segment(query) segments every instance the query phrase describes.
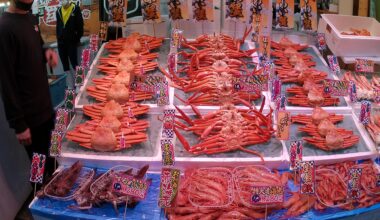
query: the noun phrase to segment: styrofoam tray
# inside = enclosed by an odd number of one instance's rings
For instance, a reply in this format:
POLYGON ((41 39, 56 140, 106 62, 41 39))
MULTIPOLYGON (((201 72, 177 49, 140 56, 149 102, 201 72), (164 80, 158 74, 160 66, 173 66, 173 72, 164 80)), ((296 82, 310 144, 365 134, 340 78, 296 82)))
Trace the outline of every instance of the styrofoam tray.
MULTIPOLYGON (((307 161, 314 160, 317 165, 320 164, 335 163, 348 160, 353 160, 369 159, 374 158, 376 153, 370 142, 371 141, 365 131, 360 125, 360 123, 355 116, 351 113, 339 113, 335 111, 330 109, 324 108, 327 112, 339 114, 344 115, 344 121, 335 125, 338 127, 344 128, 353 131, 355 135, 360 137, 359 143, 350 148, 343 150, 333 151, 329 151, 331 152, 321 150, 310 144, 304 141, 303 144, 303 160, 307 161)), ((308 134, 298 131, 298 127, 305 126, 301 124, 293 123, 291 126, 291 137, 297 140, 301 139, 304 137, 309 136, 308 134)), ((290 113, 293 115, 291 116, 301 114, 311 114, 311 111, 295 111, 290 113)), ((286 142, 287 152, 288 155, 289 148, 291 139, 286 142)))
POLYGON ((319 22, 318 29, 318 33, 325 33, 326 42, 331 51, 337 56, 349 57, 356 56, 380 56, 380 23, 376 21, 376 19, 367 17, 351 16, 344 15, 322 14, 319 22), (350 28, 361 29, 366 29, 371 32, 371 36, 360 36, 342 35, 341 32, 350 30, 350 28))

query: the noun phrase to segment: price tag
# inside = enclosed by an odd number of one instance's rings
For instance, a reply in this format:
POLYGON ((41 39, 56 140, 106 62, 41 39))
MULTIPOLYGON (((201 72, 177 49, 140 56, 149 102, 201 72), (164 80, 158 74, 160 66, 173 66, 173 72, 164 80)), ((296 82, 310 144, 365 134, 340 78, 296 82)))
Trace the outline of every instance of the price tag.
POLYGON ((161 174, 160 191, 158 205, 163 208, 171 207, 172 203, 178 192, 180 175, 180 170, 176 169, 167 168, 163 168, 161 174))
POLYGON ((374 61, 365 59, 356 59, 355 70, 357 72, 362 72, 373 73, 374 71, 374 61))
POLYGON ((345 96, 349 95, 350 82, 349 81, 339 80, 335 80, 328 79, 324 80, 324 93, 332 96, 345 96))
POLYGON ((63 136, 63 133, 60 131, 54 130, 51 135, 50 146, 50 156, 53 157, 59 157, 61 154, 61 144, 63 136))
POLYGON ((347 187, 348 192, 347 195, 349 199, 359 199, 360 197, 360 180, 362 173, 362 168, 351 168, 349 171, 348 189, 347 187))
POLYGON ((318 33, 317 35, 318 49, 321 50, 326 50, 326 43, 325 34, 323 33, 318 33))
POLYGON ((101 21, 100 24, 99 37, 101 41, 106 41, 107 39, 108 26, 108 22, 105 22, 101 21))
POLYGON ((295 141, 291 141, 290 144, 290 170, 292 170, 296 169, 296 163, 300 161, 302 161, 302 155, 303 147, 302 142, 301 140, 297 140, 295 141))
POLYGON ((291 123, 291 119, 290 112, 284 111, 279 111, 277 117, 277 138, 280 140, 288 140, 289 138, 289 131, 291 123))
POLYGON ((30 182, 43 184, 43 177, 45 166, 46 156, 42 154, 34 153, 33 154, 31 166, 30 175, 30 182))
POLYGON ((163 127, 162 134, 162 138, 168 139, 172 139, 174 136, 174 126, 175 110, 173 109, 169 109, 171 110, 164 110, 163 127))
POLYGON ((300 193, 303 194, 314 194, 315 192, 315 162, 313 161, 299 161, 297 162, 296 163, 296 167, 300 172, 300 178, 301 182, 300 183, 300 193))
POLYGON ((367 101, 362 101, 361 106, 361 108, 359 118, 360 122, 364 125, 368 125, 370 121, 371 104, 371 102, 367 101))
POLYGON ((267 91, 268 91, 268 75, 264 74, 259 74, 261 75, 244 75, 240 76, 240 86, 241 86, 240 90, 247 92, 267 91))
POLYGON ((287 100, 286 96, 284 94, 280 94, 282 95, 276 99, 275 104, 275 110, 278 111, 284 111, 286 110, 287 100))
POLYGON ((168 69, 170 74, 172 75, 177 73, 177 57, 178 59, 177 53, 169 53, 168 58, 168 69))
POLYGON ((176 47, 174 48, 179 49, 181 47, 181 43, 183 38, 183 30, 174 28, 173 30, 172 28, 171 36, 170 47, 176 47))
POLYGON ((340 68, 338 60, 336 56, 332 55, 328 55, 327 57, 329 64, 330 70, 336 74, 339 74, 340 72, 340 68))
POLYGON ((284 187, 280 185, 278 186, 253 186, 252 189, 252 197, 251 201, 253 205, 262 205, 278 203, 283 203, 284 199, 284 187))
POLYGON ((169 91, 168 82, 166 81, 156 84, 156 85, 157 105, 160 106, 169 105, 169 91))
POLYGON ((260 63, 264 63, 269 61, 270 57, 270 48, 271 40, 270 35, 266 35, 268 36, 259 36, 259 55, 260 53, 259 59, 260 63))
POLYGON ((271 101, 274 102, 278 98, 281 93, 281 82, 276 76, 275 78, 272 82, 271 91, 271 101))
POLYGON ((81 59, 82 59, 81 66, 86 69, 89 69, 90 65, 91 54, 91 50, 89 49, 83 49, 81 59))
POLYGON ((350 84, 349 89, 349 93, 350 101, 353 102, 357 102, 357 95, 356 84, 352 81, 350 81, 349 86, 350 84))
POLYGON ((76 69, 75 85, 77 87, 79 87, 83 85, 84 79, 84 68, 80 66, 77 66, 76 69))
POLYGON ((141 179, 137 179, 132 176, 120 173, 115 173, 112 185, 112 188, 113 192, 119 193, 125 195, 133 197, 144 200, 146 196, 151 183, 147 181, 141 179))
POLYGON ((161 141, 162 158, 162 162, 163 166, 173 166, 175 162, 174 148, 171 139, 164 139, 162 140, 161 141))
POLYGON ((75 107, 74 102, 76 94, 75 95, 75 90, 67 89, 65 92, 65 99, 64 103, 65 109, 66 109, 70 112, 74 112, 75 109, 73 108, 75 107))

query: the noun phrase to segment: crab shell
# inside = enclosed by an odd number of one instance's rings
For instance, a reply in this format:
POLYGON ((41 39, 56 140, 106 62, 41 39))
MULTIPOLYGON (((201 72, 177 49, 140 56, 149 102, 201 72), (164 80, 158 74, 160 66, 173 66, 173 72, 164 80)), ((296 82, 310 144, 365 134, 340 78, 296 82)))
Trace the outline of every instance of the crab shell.
POLYGON ((98 151, 104 151, 102 152, 109 151, 113 151, 117 146, 117 140, 115 135, 113 131, 110 128, 100 127, 101 126, 97 127, 91 137, 91 144, 92 148, 98 151))
POLYGON ((120 131, 121 126, 122 126, 121 122, 117 119, 117 117, 110 115, 103 117, 99 124, 100 127, 110 128, 113 132, 117 132, 120 131))
POLYGON ((114 100, 111 100, 107 102, 101 112, 101 114, 103 117, 110 116, 115 116, 117 118, 122 118, 124 113, 122 106, 114 100))
POLYGON ((106 95, 108 101, 109 100, 114 100, 119 103, 124 103, 128 101, 129 99, 129 89, 123 84, 112 84, 106 95))

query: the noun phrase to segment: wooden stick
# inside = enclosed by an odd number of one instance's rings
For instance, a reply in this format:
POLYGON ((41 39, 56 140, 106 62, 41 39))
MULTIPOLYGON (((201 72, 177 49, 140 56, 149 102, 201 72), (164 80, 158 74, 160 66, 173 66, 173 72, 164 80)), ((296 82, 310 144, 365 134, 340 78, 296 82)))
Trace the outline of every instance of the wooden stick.
POLYGON ((36 195, 36 185, 38 184, 34 183, 34 198, 36 195))
POLYGON ((267 220, 267 205, 266 203, 265 210, 265 220, 267 220))
POLYGON ((155 21, 153 24, 153 34, 155 38, 156 36, 155 25, 155 21))
POLYGON ((237 29, 236 31, 237 27, 237 23, 238 22, 234 21, 234 39, 236 39, 236 33, 237 29))

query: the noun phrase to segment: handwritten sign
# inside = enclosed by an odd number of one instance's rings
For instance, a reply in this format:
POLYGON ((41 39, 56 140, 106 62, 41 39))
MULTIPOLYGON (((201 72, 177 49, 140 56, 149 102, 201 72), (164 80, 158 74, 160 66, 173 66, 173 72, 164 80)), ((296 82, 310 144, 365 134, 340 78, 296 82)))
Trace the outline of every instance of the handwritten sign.
POLYGON ((161 174, 160 190, 159 197, 158 205, 163 208, 171 207, 172 203, 178 192, 179 185, 180 171, 181 170, 168 168, 163 168, 161 174))
POLYGON ((173 21, 181 20, 185 19, 186 20, 190 18, 189 15, 189 11, 187 3, 187 1, 183 0, 168 0, 169 16, 169 18, 173 21))
POLYGON ((43 181, 43 177, 45 166, 46 156, 42 154, 34 153, 33 154, 31 166, 30 175, 30 182, 37 183, 41 183, 41 185, 43 181))
POLYGON ((276 8, 275 6, 276 14, 276 28, 293 28, 294 26, 294 0, 276 0, 276 8))
POLYGON ((361 108, 359 118, 360 122, 364 125, 368 125, 370 121, 371 106, 371 102, 364 100, 366 101, 362 101, 361 106, 361 108))
POLYGON ((348 192, 347 195, 349 199, 359 199, 360 197, 360 180, 362 173, 362 168, 351 168, 349 171, 348 189, 347 187, 348 192))
POLYGON ((163 124, 162 137, 162 138, 171 139, 174 137, 174 126, 175 110, 173 109, 169 109, 171 110, 164 110, 163 124))
POLYGON ((311 0, 300 0, 300 5, 301 11, 300 9, 301 19, 301 30, 304 31, 316 31, 317 29, 317 3, 315 0, 309 1, 311 0))
POLYGON ((313 161, 299 161, 295 163, 298 171, 299 169, 300 173, 300 181, 301 179, 300 186, 300 193, 303 194, 314 194, 315 192, 315 162, 313 161))
POLYGON ((132 176, 123 174, 121 173, 115 173, 112 185, 112 190, 117 193, 134 197, 141 199, 145 199, 146 196, 150 185, 150 182, 141 179, 137 179, 132 176))
POLYGON ((279 111, 277 117, 277 138, 280 140, 288 140, 290 131, 289 131, 291 123, 290 117, 291 119, 290 112, 284 111, 279 111))
POLYGON ((259 75, 242 75, 238 77, 233 78, 233 82, 235 90, 240 91, 250 92, 267 91, 268 89, 268 82, 269 76, 265 74, 261 74, 259 75))
POLYGON ((295 141, 291 141, 290 144, 290 169, 292 170, 296 169, 296 163, 300 161, 302 161, 302 155, 303 147, 302 142, 301 140, 297 140, 295 141))
POLYGON ((144 22, 155 23, 161 22, 160 4, 160 0, 141 0, 141 7, 143 20, 144 22))
POLYGON ((330 70, 336 74, 339 74, 341 70, 340 69, 339 63, 337 57, 333 55, 328 55, 327 57, 329 64, 330 70))
POLYGON ((162 140, 161 141, 162 158, 162 162, 163 166, 173 166, 175 162, 174 147, 171 139, 164 139, 162 140))
POLYGON ((110 20, 115 23, 122 25, 125 25, 126 23, 126 18, 127 12, 126 14, 127 8, 127 1, 125 0, 108 0, 108 5, 110 13, 110 20))
POLYGON ((101 41, 105 41, 107 40, 108 28, 108 22, 105 22, 101 21, 100 23, 99 38, 101 41))
POLYGON ((356 59, 355 70, 357 72, 364 72, 373 73, 374 71, 374 61, 365 59, 356 59))
POLYGON ((192 0, 192 18, 196 21, 213 21, 214 17, 213 6, 213 0, 192 0))
POLYGON ((279 185, 280 186, 253 186, 252 189, 252 195, 251 200, 252 204, 257 205, 263 205, 277 203, 283 203, 284 199, 284 187, 279 185))
POLYGON ((245 11, 246 5, 246 1, 242 0, 225 0, 225 16, 226 20, 228 20, 239 21, 244 22, 246 18, 246 9, 245 11))
POLYGON ((325 80, 324 81, 324 90, 325 94, 331 95, 334 96, 345 96, 349 95, 349 89, 350 85, 349 81, 341 80, 335 80, 327 79, 325 80))
POLYGON ((260 35, 259 38, 259 58, 260 63, 264 63, 269 61, 270 57, 270 51, 271 53, 270 46, 271 40, 270 35, 260 35))

